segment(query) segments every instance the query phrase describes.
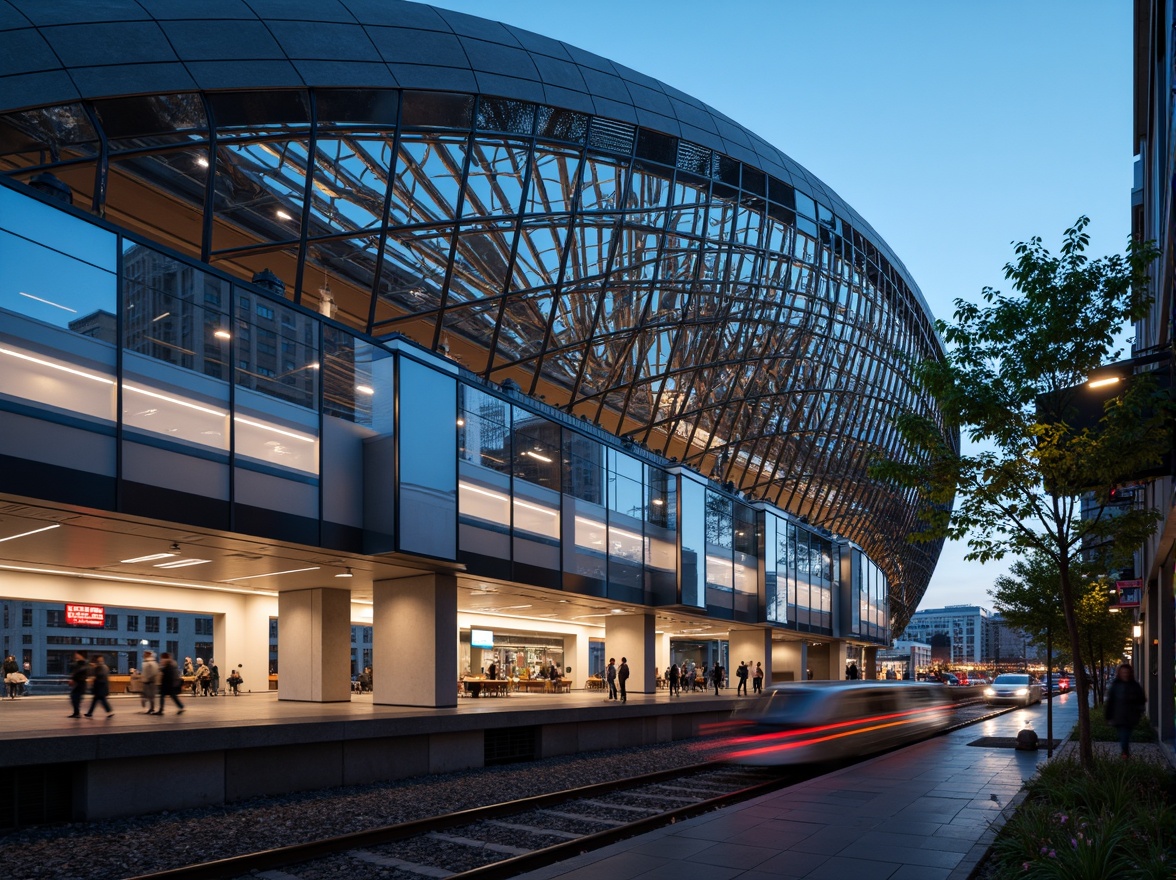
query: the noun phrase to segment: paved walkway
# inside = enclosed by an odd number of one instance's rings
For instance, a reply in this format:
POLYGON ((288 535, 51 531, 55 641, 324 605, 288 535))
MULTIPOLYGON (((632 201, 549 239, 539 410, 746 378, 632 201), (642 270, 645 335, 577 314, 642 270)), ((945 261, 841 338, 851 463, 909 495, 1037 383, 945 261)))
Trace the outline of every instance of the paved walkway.
MULTIPOLYGON (((1046 725, 1045 703, 1030 709, 1016 711, 744 803, 682 822, 522 876, 529 879, 607 880, 768 880, 772 878, 805 878, 819 880, 965 880, 994 838, 994 820, 1046 758, 1046 753, 968 746, 981 736, 1010 737, 1029 723, 1044 740, 1046 725)), ((1077 699, 1070 695, 1054 699, 1054 737, 1066 737, 1077 721, 1077 699)))

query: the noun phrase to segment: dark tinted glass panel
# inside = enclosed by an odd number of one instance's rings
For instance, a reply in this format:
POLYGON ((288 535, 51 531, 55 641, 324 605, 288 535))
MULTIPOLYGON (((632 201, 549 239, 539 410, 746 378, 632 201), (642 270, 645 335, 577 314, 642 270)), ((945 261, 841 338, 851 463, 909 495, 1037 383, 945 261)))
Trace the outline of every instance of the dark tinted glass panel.
POLYGON ((207 97, 218 129, 243 128, 247 129, 295 126, 308 124, 310 120, 308 95, 301 91, 268 90, 263 92, 231 92, 209 93, 207 97))
POLYGON ((392 90, 357 89, 353 90, 320 90, 315 93, 317 119, 320 125, 331 125, 339 123, 351 123, 377 125, 391 128, 395 126, 399 109, 399 93, 392 90))
POLYGON ((577 143, 583 143, 588 127, 588 117, 582 114, 550 107, 543 106, 538 109, 538 116, 537 133, 540 138, 577 143))
POLYGON ((468 129, 471 124, 474 99, 469 95, 435 92, 421 92, 405 91, 402 100, 402 125, 413 127, 450 128, 468 129))
POLYGON ((530 135, 533 129, 536 116, 536 105, 528 102, 483 96, 479 101, 477 116, 477 129, 484 130, 530 135))
POLYGON ((402 357, 399 379, 399 420, 404 429, 400 430, 400 550, 449 559, 456 555, 455 525, 457 518, 457 472, 456 379, 402 357))
POLYGON ((204 106, 198 94, 189 93, 163 96, 143 96, 96 101, 94 107, 108 138, 128 138, 149 135, 207 129, 204 106))
POLYGON ((666 165, 672 166, 676 162, 678 147, 678 140, 674 137, 645 129, 640 129, 638 133, 636 152, 638 158, 650 160, 666 165))

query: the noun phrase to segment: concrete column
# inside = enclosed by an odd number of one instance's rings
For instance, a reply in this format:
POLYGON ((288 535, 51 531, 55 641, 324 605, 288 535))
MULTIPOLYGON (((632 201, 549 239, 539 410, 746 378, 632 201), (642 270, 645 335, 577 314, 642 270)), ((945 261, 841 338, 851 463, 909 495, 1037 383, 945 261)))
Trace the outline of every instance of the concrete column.
POLYGON ((571 680, 573 688, 582 688, 589 675, 588 665, 589 661, 589 635, 568 634, 563 637, 565 646, 564 661, 565 668, 571 666, 571 673, 563 673, 571 680))
POLYGON ((772 682, 772 661, 773 647, 771 637, 771 631, 765 628, 730 630, 728 634, 730 664, 729 679, 737 685, 734 674, 740 662, 747 662, 750 669, 748 684, 749 693, 754 689, 753 677, 756 661, 763 664, 765 685, 772 682))
POLYGON ((606 620, 606 662, 609 657, 615 657, 619 669, 622 657, 627 658, 630 674, 626 690, 635 693, 656 693, 656 651, 655 618, 653 614, 610 615, 606 620))
MULTIPOLYGON (((350 701, 350 591, 345 589, 316 588, 281 592, 278 601, 279 626, 278 630, 280 663, 279 700, 322 702, 337 702, 350 701)), ((259 684, 244 676, 254 689, 261 689, 259 684)))
POLYGON ((376 582, 374 586, 373 631, 373 703, 378 704, 435 708, 455 707, 457 702, 458 655, 457 580, 452 574, 436 573, 376 582))
POLYGON ((656 645, 655 650, 655 668, 659 673, 663 673, 669 666, 671 662, 671 654, 670 633, 664 632, 659 634, 655 634, 656 645))
POLYGON ((225 688, 230 669, 238 667, 244 682, 241 689, 246 692, 252 691, 261 692, 268 690, 269 656, 269 621, 271 613, 276 610, 272 597, 254 596, 235 596, 231 608, 223 612, 213 614, 214 650, 221 677, 221 687, 225 688))
POLYGON ((877 661, 878 647, 865 647, 862 651, 863 658, 862 671, 862 678, 868 680, 876 680, 878 677, 877 661))

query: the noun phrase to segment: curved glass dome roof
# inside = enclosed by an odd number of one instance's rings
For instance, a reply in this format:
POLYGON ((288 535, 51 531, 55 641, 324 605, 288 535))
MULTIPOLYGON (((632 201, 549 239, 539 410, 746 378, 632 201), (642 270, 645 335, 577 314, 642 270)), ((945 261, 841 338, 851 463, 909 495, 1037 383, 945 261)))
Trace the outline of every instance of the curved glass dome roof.
POLYGON ((871 480, 866 470, 872 457, 901 454, 890 420, 906 408, 938 416, 908 377, 904 359, 939 355, 929 309, 905 268, 867 223, 820 180, 747 129, 677 89, 581 49, 507 25, 417 4, 376 0, 209 0, 195 7, 168 0, 86 2, 0 0, 0 173, 45 188, 47 171, 68 187, 75 205, 246 278, 268 268, 284 281, 289 298, 377 336, 401 332, 495 381, 515 380, 522 389, 852 539, 882 565, 891 583, 896 625, 901 627, 925 590, 941 546, 906 541, 917 520, 917 498, 871 480))

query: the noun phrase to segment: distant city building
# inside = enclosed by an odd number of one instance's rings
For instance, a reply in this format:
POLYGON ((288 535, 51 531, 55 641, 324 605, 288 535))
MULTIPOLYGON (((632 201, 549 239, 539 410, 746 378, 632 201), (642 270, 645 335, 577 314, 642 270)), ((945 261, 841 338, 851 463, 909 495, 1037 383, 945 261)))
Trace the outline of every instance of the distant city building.
POLYGON ((931 645, 917 641, 896 640, 892 648, 878 651, 877 668, 880 677, 886 677, 887 671, 893 670, 898 679, 909 678, 913 680, 918 673, 924 673, 931 667, 932 655, 931 645))
POLYGON ((991 653, 989 659, 995 664, 1006 664, 1018 661, 1027 661, 1034 662, 1040 659, 1041 649, 1025 631, 1011 626, 998 612, 989 619, 991 653))
POLYGON ((937 643, 936 636, 947 636, 950 640, 950 650, 945 659, 952 665, 986 663, 990 656, 990 613, 987 609, 973 605, 954 605, 946 607, 920 610, 915 613, 902 636, 901 641, 925 643, 930 647, 937 643))

